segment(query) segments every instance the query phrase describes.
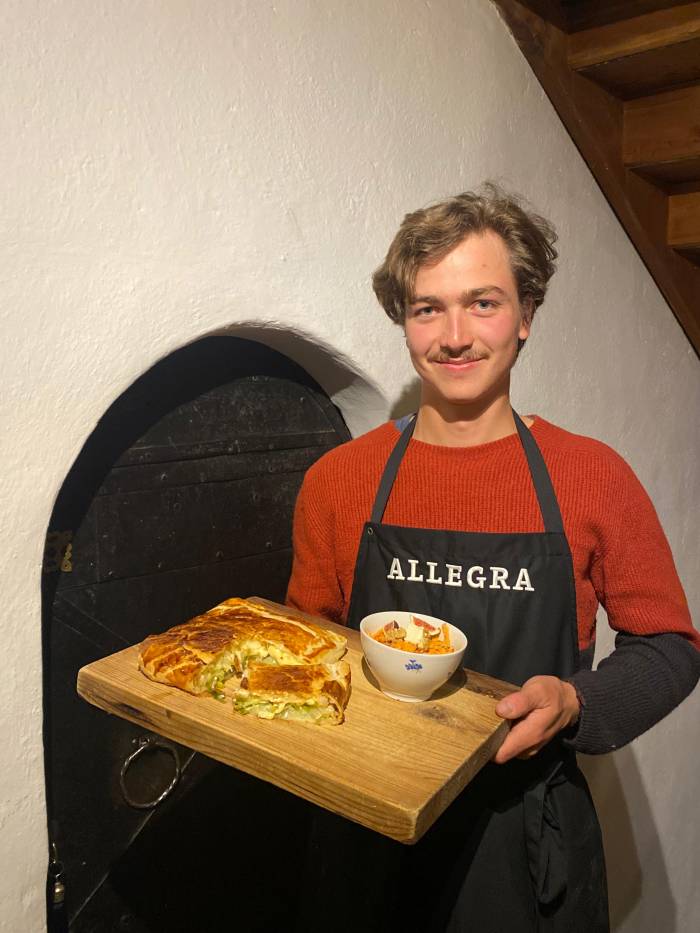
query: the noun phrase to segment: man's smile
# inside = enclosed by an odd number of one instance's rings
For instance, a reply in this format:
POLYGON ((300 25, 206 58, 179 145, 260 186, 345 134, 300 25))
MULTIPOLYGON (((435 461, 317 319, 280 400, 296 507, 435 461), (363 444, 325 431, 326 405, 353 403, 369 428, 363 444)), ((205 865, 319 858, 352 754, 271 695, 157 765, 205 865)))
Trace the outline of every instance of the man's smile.
POLYGON ((478 356, 470 356, 466 357, 447 357, 440 357, 432 359, 431 361, 450 371, 464 371, 473 367, 478 363, 484 360, 486 357, 478 356))

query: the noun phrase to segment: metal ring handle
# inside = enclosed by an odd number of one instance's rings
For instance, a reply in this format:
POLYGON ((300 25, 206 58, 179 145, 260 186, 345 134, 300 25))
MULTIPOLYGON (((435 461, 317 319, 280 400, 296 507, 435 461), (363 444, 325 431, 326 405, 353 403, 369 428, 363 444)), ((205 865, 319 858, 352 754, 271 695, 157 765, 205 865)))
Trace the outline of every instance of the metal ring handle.
POLYGON ((138 746, 123 762, 120 773, 120 786, 124 799, 131 807, 139 809, 150 809, 155 807, 165 800, 175 788, 180 781, 181 771, 177 750, 167 743, 156 737, 149 737, 143 736, 138 739, 138 746), (145 752, 156 749, 163 749, 173 756, 175 767, 175 773, 170 783, 158 797, 151 801, 141 802, 132 799, 127 789, 125 780, 128 769, 135 759, 145 752))

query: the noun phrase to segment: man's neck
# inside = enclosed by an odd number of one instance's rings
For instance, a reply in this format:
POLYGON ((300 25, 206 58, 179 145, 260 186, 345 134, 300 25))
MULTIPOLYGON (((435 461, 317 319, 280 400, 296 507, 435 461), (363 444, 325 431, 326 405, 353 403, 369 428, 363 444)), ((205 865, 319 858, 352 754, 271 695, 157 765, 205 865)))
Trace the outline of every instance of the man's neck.
MULTIPOLYGON (((513 434, 516 429, 509 397, 505 396, 493 401, 487 406, 474 409, 461 405, 437 406, 423 399, 419 408, 416 426, 413 436, 416 440, 439 446, 460 447, 475 446, 492 442, 513 434)), ((526 418, 525 421, 528 426, 533 422, 526 418)))

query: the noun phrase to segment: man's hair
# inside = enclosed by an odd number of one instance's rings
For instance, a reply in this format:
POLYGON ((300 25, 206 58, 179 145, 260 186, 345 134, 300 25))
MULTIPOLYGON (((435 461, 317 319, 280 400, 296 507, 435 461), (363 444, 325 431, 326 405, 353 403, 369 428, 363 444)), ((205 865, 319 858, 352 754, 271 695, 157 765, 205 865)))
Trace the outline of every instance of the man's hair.
POLYGON ((525 208, 522 198, 505 191, 495 184, 487 181, 478 192, 468 191, 406 215, 382 264, 373 275, 373 288, 380 303, 389 317, 396 323, 404 324, 407 305, 411 303, 417 270, 424 265, 437 263, 469 235, 493 231, 503 239, 507 247, 521 305, 529 322, 544 299, 549 280, 554 273, 557 253, 554 247, 556 233, 551 223, 537 214, 525 208))

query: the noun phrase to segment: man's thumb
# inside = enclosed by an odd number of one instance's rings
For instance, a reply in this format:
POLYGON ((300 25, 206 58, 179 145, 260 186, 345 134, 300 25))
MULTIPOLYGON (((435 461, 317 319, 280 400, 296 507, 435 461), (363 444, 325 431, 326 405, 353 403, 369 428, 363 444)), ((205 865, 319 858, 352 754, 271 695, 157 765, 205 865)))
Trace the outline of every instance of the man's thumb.
POLYGON ((519 708, 520 704, 517 701, 517 694, 511 694, 511 695, 503 699, 496 705, 495 710, 496 714, 506 719, 516 718, 520 715, 519 708))

